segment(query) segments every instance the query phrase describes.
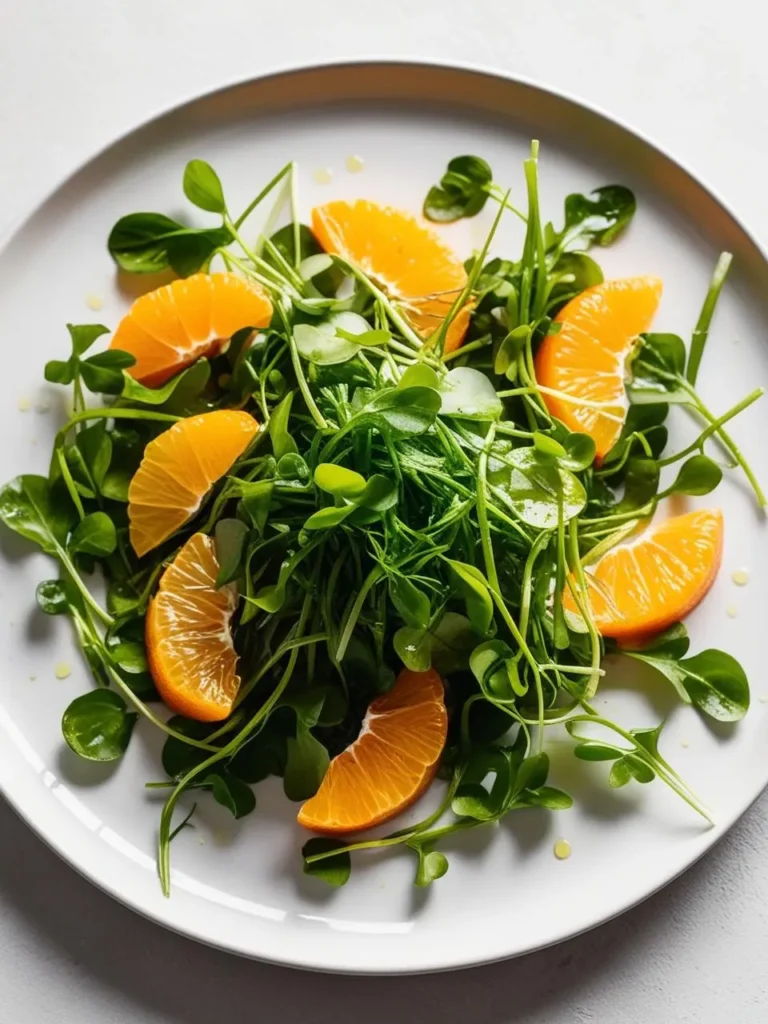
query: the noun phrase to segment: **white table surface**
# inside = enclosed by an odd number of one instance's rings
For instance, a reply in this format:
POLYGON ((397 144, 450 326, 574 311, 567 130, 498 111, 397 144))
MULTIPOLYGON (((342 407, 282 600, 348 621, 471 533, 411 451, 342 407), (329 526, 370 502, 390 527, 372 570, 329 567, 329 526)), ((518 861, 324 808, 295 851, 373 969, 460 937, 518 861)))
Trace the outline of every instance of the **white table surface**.
MULTIPOLYGON (((57 181, 108 140, 170 105, 225 83, 301 62, 365 56, 429 57, 498 67, 566 90, 608 110, 660 143, 711 183, 768 246, 768 194, 764 161, 768 124, 764 42, 768 8, 754 0, 409 0, 283 0, 279 3, 242 0, 0 0, 0 235, 27 212, 57 181)), ((768 1016, 768 799, 765 795, 707 858, 644 905, 584 937, 514 962, 449 975, 400 979, 356 979, 300 974, 241 960, 194 944, 143 920, 91 887, 38 841, 7 806, 0 802, 0 1021, 4 1024, 208 1024, 212 1021, 279 1021, 283 1024, 368 1021, 519 1024, 764 1024, 768 1016)))

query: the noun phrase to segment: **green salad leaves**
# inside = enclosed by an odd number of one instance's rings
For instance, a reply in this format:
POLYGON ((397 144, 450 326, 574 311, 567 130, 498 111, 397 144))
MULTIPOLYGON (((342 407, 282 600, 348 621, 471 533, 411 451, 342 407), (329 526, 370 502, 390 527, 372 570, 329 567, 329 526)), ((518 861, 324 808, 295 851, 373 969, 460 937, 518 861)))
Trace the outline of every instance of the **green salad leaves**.
MULTIPOLYGON (((70 354, 45 366, 45 379, 72 389, 73 413, 57 434, 48 476, 21 475, 0 490, 0 520, 55 560, 59 577, 40 584, 36 599, 43 613, 69 615, 97 687, 74 699, 62 717, 63 738, 74 752, 87 760, 114 761, 124 754, 138 720, 165 733, 161 767, 167 777, 147 784, 168 793, 161 817, 158 862, 164 891, 170 887, 170 843, 190 817, 173 827, 179 800, 200 789, 238 819, 255 811, 254 783, 280 776, 287 801, 303 801, 318 790, 331 759, 356 738, 369 701, 390 688, 402 665, 419 672, 434 666, 444 679, 451 726, 441 765, 440 805, 423 820, 383 837, 352 842, 314 838, 304 845, 304 871, 334 887, 346 883, 357 851, 395 846, 411 853, 416 887, 430 886, 450 868, 440 842, 449 835, 495 823, 514 811, 568 809, 572 797, 552 783, 546 742, 551 729, 572 737, 576 759, 605 762, 610 787, 662 782, 705 818, 709 813, 660 752, 661 728, 628 728, 607 719, 594 708, 606 645, 592 619, 586 583, 591 562, 647 523, 664 496, 710 494, 724 475, 718 448, 746 475, 761 507, 766 497, 725 425, 761 395, 755 390, 729 411, 710 411, 694 388, 729 259, 721 258, 688 347, 675 335, 656 333, 639 338, 628 372, 628 415, 614 448, 596 462, 594 440, 554 419, 535 376, 535 351, 560 328, 554 317, 567 301, 604 278, 588 249, 611 244, 630 224, 637 205, 630 190, 615 184, 566 197, 561 227, 545 220, 539 204, 537 143, 524 165, 525 213, 517 209, 480 156, 457 156, 424 200, 425 216, 443 223, 477 215, 490 203, 496 217, 485 245, 467 261, 468 286, 454 301, 449 319, 471 300, 470 326, 463 347, 442 357, 447 321, 425 340, 410 324, 408 308, 353 262, 323 252, 297 213, 295 167, 286 164, 238 217, 231 213, 222 181, 209 163, 192 159, 183 173, 183 192, 205 222, 187 224, 155 212, 122 217, 109 235, 108 250, 123 273, 231 271, 258 283, 271 297, 275 315, 267 328, 238 332, 228 346, 153 389, 132 378, 132 356, 112 350, 89 354, 107 327, 69 324, 70 354), (144 643, 144 619, 160 575, 186 539, 198 530, 214 537, 220 569, 216 586, 235 585, 240 599, 232 627, 242 685, 230 718, 214 725, 166 715, 152 683, 144 643), (127 488, 148 443, 182 417, 220 408, 248 409, 263 427, 254 442, 176 536, 141 560, 128 542, 127 488), (692 413, 701 432, 684 450, 667 453, 666 416, 673 403, 692 413), (489 255, 500 217, 515 216, 526 224, 522 252, 512 257, 489 255), (269 197, 275 204, 256 240, 248 218, 269 197), (106 602, 96 599, 95 572, 106 582, 106 602), (86 401, 86 392, 107 396, 103 406, 86 401), (286 204, 290 223, 274 230, 286 204), (578 615, 567 609, 563 594, 571 593, 578 615)), ((679 624, 661 636, 623 647, 619 652, 665 678, 680 701, 718 722, 736 722, 749 708, 748 680, 733 656, 711 649, 689 655, 687 633, 679 624)))

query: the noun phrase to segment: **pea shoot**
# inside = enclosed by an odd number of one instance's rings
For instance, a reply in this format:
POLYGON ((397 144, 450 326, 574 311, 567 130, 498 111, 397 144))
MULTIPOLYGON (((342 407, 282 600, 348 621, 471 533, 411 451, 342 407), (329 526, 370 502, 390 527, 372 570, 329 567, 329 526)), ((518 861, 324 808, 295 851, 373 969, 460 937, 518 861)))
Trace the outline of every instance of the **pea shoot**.
MULTIPOLYGON (((157 388, 131 377, 132 356, 115 350, 86 355, 107 327, 69 324, 70 354, 45 366, 45 379, 73 389, 73 414, 57 434, 48 476, 21 475, 0 490, 0 520, 53 558, 59 575, 40 584, 36 601, 44 614, 69 616, 96 686, 65 709, 61 728, 68 747, 86 760, 115 761, 126 752, 137 724, 165 733, 160 779, 146 785, 169 792, 161 818, 158 864, 164 891, 170 891, 170 842, 189 821, 174 815, 182 796, 202 789, 238 819, 257 808, 253 786, 272 774, 282 778, 287 801, 302 801, 317 792, 330 760, 356 738, 369 701, 390 688, 400 667, 437 670, 445 682, 451 729, 442 762, 443 795, 439 808, 422 821, 373 840, 309 839, 304 848, 304 871, 333 886, 344 885, 357 852, 396 846, 413 856, 415 885, 427 887, 449 870, 440 842, 448 835, 492 824, 516 809, 568 809, 572 797, 550 784, 549 731, 566 729, 579 760, 606 762, 610 787, 661 781, 708 821, 710 813, 659 751, 662 728, 632 729, 606 719, 593 708, 606 651, 618 649, 598 633, 589 601, 590 564, 648 522, 662 499, 672 494, 704 495, 718 486, 724 470, 707 446, 722 448, 765 507, 764 492, 726 426, 762 395, 756 389, 730 410, 710 411, 694 388, 731 257, 720 259, 689 347, 675 335, 643 334, 629 365, 628 412, 616 444, 599 460, 590 434, 570 430, 554 416, 534 370, 537 348, 560 329, 555 317, 568 301, 604 279, 589 249, 612 244, 636 214, 635 196, 620 184, 566 197, 562 228, 544 220, 538 192, 538 143, 522 169, 528 208, 521 212, 481 157, 457 156, 423 202, 426 218, 443 223, 477 215, 490 204, 495 220, 485 245, 467 261, 466 288, 449 298, 446 317, 428 338, 415 329, 406 304, 348 257, 324 252, 297 214, 297 169, 289 162, 240 214, 231 211, 218 173, 202 159, 189 162, 182 178, 186 199, 216 223, 193 228, 157 212, 122 217, 109 234, 108 249, 120 269, 138 275, 170 270, 181 276, 224 268, 259 284, 269 295, 275 312, 269 327, 237 333, 226 348, 188 366, 157 388), (198 530, 214 537, 220 569, 217 585, 238 587, 233 633, 242 685, 232 712, 222 724, 166 716, 155 689, 145 650, 144 619, 159 577, 186 539, 198 530), (142 559, 128 542, 128 488, 147 444, 179 419, 207 410, 249 410, 262 426, 258 438, 176 535, 142 559), (670 404, 683 405, 703 426, 696 441, 668 454, 666 419, 670 404), (520 257, 490 256, 495 227, 508 215, 526 222, 520 257), (470 303, 471 316, 463 347, 443 353, 449 325, 470 303), (271 201, 266 231, 256 236, 250 218, 271 201), (106 603, 95 597, 95 569, 106 580, 106 603), (86 392, 107 397, 105 406, 89 407, 86 392), (662 486, 662 470, 675 466, 673 482, 662 486), (289 224, 273 230, 287 206, 289 224)), ((750 706, 747 677, 734 657, 712 649, 689 656, 686 629, 678 623, 654 640, 620 650, 665 677, 681 702, 718 721, 737 722, 750 706)))

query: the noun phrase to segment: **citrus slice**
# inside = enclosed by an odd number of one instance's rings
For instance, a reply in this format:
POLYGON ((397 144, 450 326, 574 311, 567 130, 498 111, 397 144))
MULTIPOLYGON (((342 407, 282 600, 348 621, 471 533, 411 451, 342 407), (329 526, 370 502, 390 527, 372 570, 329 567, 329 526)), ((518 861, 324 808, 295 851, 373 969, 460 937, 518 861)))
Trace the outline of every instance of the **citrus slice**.
POLYGON ((298 815, 298 822, 307 829, 324 834, 339 835, 368 829, 391 819, 413 803, 426 789, 436 773, 447 735, 447 718, 442 681, 434 670, 418 673, 406 669, 401 672, 392 690, 370 704, 357 739, 344 751, 332 760, 318 792, 303 805, 298 815))
POLYGON ((132 546, 138 555, 142 556, 162 543, 196 513, 211 486, 226 473, 247 447, 258 431, 258 424, 250 415, 241 411, 219 410, 184 419, 165 431, 147 445, 140 465, 129 486, 128 499, 129 534, 132 546))
POLYGON ((564 306, 555 319, 561 326, 559 332, 545 337, 537 353, 535 364, 537 380, 541 386, 561 393, 569 398, 543 393, 542 397, 550 412, 572 430, 587 433, 595 440, 598 460, 604 457, 618 439, 625 419, 628 406, 625 388, 626 364, 639 334, 648 331, 661 296, 662 282, 659 278, 646 276, 604 282, 586 290, 564 306))
MULTIPOLYGON (((468 280, 463 264, 438 236, 409 214, 365 200, 352 202, 336 201, 312 209, 312 230, 325 250, 358 265, 395 303, 421 337, 427 339, 438 330, 468 280)), ((444 349, 447 354, 460 346, 468 327, 471 308, 469 303, 456 316, 448 329, 444 349)))
POLYGON ((236 671, 237 661, 230 630, 230 621, 237 604, 237 588, 231 584, 215 589, 215 583, 219 570, 213 539, 197 532, 185 544, 161 577, 157 594, 151 600, 146 619, 146 645, 150 671, 161 698, 171 710, 186 717, 206 722, 224 719, 229 714, 241 683, 236 671))
POLYGON ((222 349, 235 332, 246 327, 264 327, 270 322, 273 306, 258 286, 229 273, 208 274, 198 274, 179 280, 139 297, 118 326, 111 340, 110 348, 127 351, 136 358, 136 364, 127 371, 136 379, 147 386, 156 387, 201 357, 214 355, 222 349))
MULTIPOLYGON (((713 583, 721 564, 723 537, 723 518, 720 510, 698 510, 668 519, 651 528, 631 542, 611 549, 592 566, 585 569, 591 610, 598 631, 604 636, 620 640, 634 639, 658 633, 684 618, 705 596, 713 583)), ((563 604, 567 610, 577 612, 570 590, 566 591, 563 604)))

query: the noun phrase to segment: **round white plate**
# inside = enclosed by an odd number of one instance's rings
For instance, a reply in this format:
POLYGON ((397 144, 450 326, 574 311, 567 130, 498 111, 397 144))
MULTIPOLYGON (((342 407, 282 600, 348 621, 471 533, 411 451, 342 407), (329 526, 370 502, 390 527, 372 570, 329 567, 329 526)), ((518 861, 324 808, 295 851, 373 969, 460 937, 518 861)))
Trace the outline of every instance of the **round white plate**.
MULTIPOLYGON (((717 825, 710 829, 660 783, 609 791, 605 766, 575 761, 567 739, 552 738, 553 780, 574 794, 577 805, 569 812, 518 811, 494 829, 480 829, 449 847, 450 872, 426 893, 412 887, 413 863, 406 854, 357 856, 350 884, 336 892, 302 875, 299 851, 304 839, 277 780, 258 786, 258 811, 238 825, 203 799, 194 830, 186 830, 172 843, 173 893, 168 900, 160 892, 153 858, 159 803, 142 788, 145 780, 160 778, 158 735, 140 725, 125 759, 115 767, 79 763, 62 742, 58 723, 68 701, 91 686, 64 621, 48 619, 34 608, 34 585, 54 572, 50 562, 2 531, 0 583, 0 782, 7 797, 40 836, 94 883, 140 912, 186 935, 244 955, 315 969, 379 973, 446 969, 516 955, 571 936, 625 910, 677 875, 715 842, 768 782, 768 698, 762 642, 768 594, 765 523, 738 474, 730 474, 713 499, 726 513, 724 566, 712 593, 691 618, 692 650, 718 645, 740 658, 753 682, 753 708, 738 728, 713 728, 654 680, 634 691, 625 666, 607 682, 596 703, 627 726, 651 725, 668 715, 661 750, 716 813, 717 825), (559 836, 572 842, 572 858, 558 862, 552 848, 559 836), (743 565, 753 571, 748 587, 737 588, 730 573, 743 565), (72 663, 70 678, 55 679, 54 665, 72 663)), ((64 396, 42 381, 44 361, 67 354, 66 322, 101 321, 114 327, 132 299, 105 250, 107 232, 120 215, 138 210, 182 211, 181 173, 188 158, 205 157, 219 171, 233 210, 241 206, 290 158, 300 162, 302 214, 332 198, 361 196, 416 210, 450 157, 464 152, 481 154, 523 202, 522 163, 532 136, 539 138, 544 213, 558 222, 565 194, 617 181, 635 188, 640 206, 636 220, 619 245, 597 253, 608 277, 653 272, 666 282, 657 328, 689 336, 719 250, 731 249, 736 259, 715 320, 701 375, 701 390, 714 409, 722 412, 757 384, 768 382, 768 347, 765 341, 768 266, 753 242, 716 199, 668 157, 601 115, 532 86, 469 70, 402 64, 366 64, 304 70, 240 85, 170 112, 112 146, 69 179, 19 230, 0 257, 0 316, 4 345, 1 415, 0 480, 25 472, 45 472, 53 432, 63 413, 64 396), (351 154, 365 160, 361 173, 345 169, 351 154), (93 313, 86 300, 103 298, 104 309, 93 313)), ((768 402, 761 402, 733 424, 733 432, 764 482, 768 482, 768 402)), ((484 237, 491 210, 478 219, 444 229, 445 238, 464 256, 484 237)), ((521 238, 511 217, 500 233, 495 251, 515 256, 521 238)), ((692 436, 692 426, 675 417, 672 445, 692 436)))

